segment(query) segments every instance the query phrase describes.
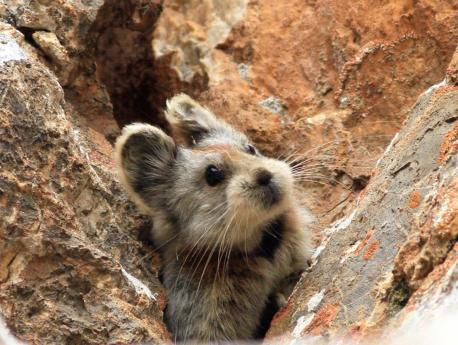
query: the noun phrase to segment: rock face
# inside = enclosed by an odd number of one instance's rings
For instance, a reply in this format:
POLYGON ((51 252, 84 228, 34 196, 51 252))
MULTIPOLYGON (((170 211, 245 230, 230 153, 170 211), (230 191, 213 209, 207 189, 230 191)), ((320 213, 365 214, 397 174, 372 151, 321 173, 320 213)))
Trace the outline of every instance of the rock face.
POLYGON ((296 337, 314 335, 361 337, 375 328, 380 328, 396 315, 395 326, 416 315, 420 319, 429 308, 420 307, 429 303, 428 299, 437 294, 436 298, 452 297, 456 300, 452 305, 456 312, 458 257, 458 203, 458 157, 457 153, 458 137, 458 89, 456 85, 443 82, 427 90, 412 109, 402 129, 395 137, 374 169, 370 184, 360 196, 350 214, 324 230, 325 239, 316 251, 314 257, 316 261, 310 272, 304 274, 291 297, 289 304, 275 319, 270 330, 270 336, 280 335, 296 337), (284 335, 285 329, 290 330, 284 335))
POLYGON ((0 309, 8 327, 19 339, 36 344, 81 344, 163 342, 168 336, 162 323, 162 289, 156 277, 157 271, 148 266, 155 254, 135 238, 144 224, 115 181, 110 167, 97 158, 97 148, 91 147, 88 128, 80 124, 70 105, 65 102, 63 90, 55 76, 38 61, 33 51, 24 41, 20 34, 8 25, 0 24, 1 57, 0 64, 1 111, 0 116, 0 309))
POLYGON ((154 31, 153 42, 154 55, 156 59, 171 54, 171 67, 177 72, 179 79, 190 82, 196 74, 203 75, 212 75, 215 67, 214 48, 225 41, 231 31, 233 26, 243 18, 247 4, 247 0, 218 0, 196 0, 187 2, 177 1, 169 1, 158 21, 154 31))
MULTIPOLYGON (((444 311, 457 310, 457 250, 458 54, 453 55, 458 39, 458 9, 455 1, 428 0, 387 2, 359 1, 262 1, 56 0, 0 0, 0 314, 11 333, 24 342, 39 344, 104 344, 161 343, 170 339, 161 319, 166 297, 158 279, 159 258, 145 238, 151 223, 142 217, 120 189, 113 171, 112 144, 121 126, 134 121, 146 121, 168 129, 162 114, 166 98, 178 92, 187 92, 251 136, 265 153, 286 158, 305 167, 299 186, 303 191, 303 200, 317 216, 317 249, 313 268, 304 274, 285 308, 275 316, 268 337, 295 341, 301 338, 324 342, 341 337, 359 339, 382 333, 399 337, 444 311)), ((5 332, 0 319, 0 343, 5 332)))

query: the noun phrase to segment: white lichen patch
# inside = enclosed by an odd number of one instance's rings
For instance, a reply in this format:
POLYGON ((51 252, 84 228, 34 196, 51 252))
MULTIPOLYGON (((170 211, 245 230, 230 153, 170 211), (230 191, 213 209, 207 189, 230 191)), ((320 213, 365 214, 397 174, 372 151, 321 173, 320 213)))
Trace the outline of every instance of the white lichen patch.
POLYGON ((316 260, 324 249, 329 241, 329 237, 322 241, 322 242, 315 250, 311 258, 313 262, 312 267, 316 262, 316 260))
POLYGON ((239 75, 243 80, 250 81, 250 66, 246 64, 242 63, 241 63, 237 65, 237 68, 239 75))
POLYGON ((339 98, 339 106, 342 108, 347 107, 349 104, 349 100, 347 96, 343 96, 339 98))
POLYGON ((308 314, 304 316, 299 317, 299 319, 297 320, 295 328, 293 330, 292 334, 295 338, 299 338, 305 329, 311 322, 313 320, 314 314, 312 313, 313 314, 308 314))
POLYGON ((359 240, 356 242, 349 248, 344 252, 344 256, 341 258, 340 263, 341 264, 343 264, 348 258, 348 257, 354 253, 361 243, 361 240, 359 240))
POLYGON ((277 98, 273 96, 270 96, 260 102, 259 103, 260 106, 273 113, 280 114, 284 113, 285 108, 284 104, 277 98))
POLYGON ((321 243, 315 250, 311 258, 313 263, 312 264, 312 268, 316 263, 318 258, 321 253, 326 247, 326 246, 330 240, 331 235, 339 231, 345 230, 351 223, 354 218, 356 214, 356 209, 351 214, 336 221, 328 228, 323 230, 323 235, 325 235, 325 239, 321 243))
POLYGON ((325 289, 322 289, 322 290, 312 296, 309 300, 307 304, 308 312, 314 312, 319 305, 323 299, 325 294, 325 289))
POLYGON ((325 113, 321 113, 319 114, 314 116, 306 119, 306 121, 308 124, 317 125, 322 125, 327 119, 328 118, 325 113))
POLYGON ((426 90, 423 94, 423 95, 427 95, 440 88, 441 87, 446 85, 446 79, 443 79, 442 81, 438 83, 433 85, 426 90))
POLYGON ((433 219, 434 225, 435 226, 439 225, 443 218, 443 217, 448 210, 449 208, 449 202, 448 198, 445 198, 443 199, 438 211, 434 217, 433 219))
POLYGON ((356 214, 356 210, 354 210, 351 214, 338 220, 331 224, 331 226, 323 231, 325 235, 329 236, 339 231, 345 230, 351 223, 354 218, 356 214))
POLYGON ((26 54, 12 37, 4 34, 0 34, 0 66, 6 62, 11 61, 23 60, 27 58, 26 54))
POLYGON ((399 138, 399 133, 396 133, 396 134, 391 141, 387 147, 384 152, 377 161, 375 167, 378 167, 382 159, 391 151, 394 146, 398 141, 400 137, 399 138))
POLYGON ((155 301, 157 300, 156 295, 157 294, 152 293, 150 289, 142 282, 140 280, 133 276, 129 273, 121 266, 121 269, 122 273, 128 282, 135 290, 137 294, 141 294, 145 295, 150 299, 155 301))

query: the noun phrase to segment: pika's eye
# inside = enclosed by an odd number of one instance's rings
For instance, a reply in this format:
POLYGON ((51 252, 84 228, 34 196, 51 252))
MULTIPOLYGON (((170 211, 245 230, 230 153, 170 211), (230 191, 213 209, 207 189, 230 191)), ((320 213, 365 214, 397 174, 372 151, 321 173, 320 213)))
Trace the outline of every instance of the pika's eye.
POLYGON ((206 169, 205 174, 206 181, 209 186, 215 186, 223 181, 225 177, 223 171, 213 165, 209 165, 206 169))
POLYGON ((256 154, 256 150, 253 145, 250 144, 246 144, 244 147, 245 152, 250 153, 248 154, 254 155, 256 154))

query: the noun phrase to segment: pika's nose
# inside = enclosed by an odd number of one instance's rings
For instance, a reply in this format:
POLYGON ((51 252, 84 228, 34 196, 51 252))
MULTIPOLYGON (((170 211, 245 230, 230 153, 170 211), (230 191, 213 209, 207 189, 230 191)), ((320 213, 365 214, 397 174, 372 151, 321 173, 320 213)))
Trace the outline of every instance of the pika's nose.
POLYGON ((270 182, 273 176, 272 173, 267 170, 263 169, 256 172, 256 180, 259 185, 264 186, 268 185, 270 182))

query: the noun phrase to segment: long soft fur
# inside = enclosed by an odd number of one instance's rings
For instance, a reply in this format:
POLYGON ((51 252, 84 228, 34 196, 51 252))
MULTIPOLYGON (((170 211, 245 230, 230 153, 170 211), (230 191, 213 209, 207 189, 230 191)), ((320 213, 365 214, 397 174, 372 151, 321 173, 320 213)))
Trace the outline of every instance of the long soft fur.
POLYGON ((133 124, 126 127, 116 144, 116 159, 121 181, 133 200, 154 219, 153 239, 159 249, 163 259, 163 282, 168 291, 168 302, 165 314, 167 325, 177 341, 213 342, 261 337, 283 294, 288 293, 291 287, 291 278, 304 269, 311 250, 310 244, 309 217, 306 211, 299 207, 295 197, 293 176, 290 168, 286 163, 262 156, 250 143, 247 137, 182 93, 168 101, 166 115, 176 137, 180 137, 188 146, 182 147, 158 128, 145 124, 133 124), (212 166, 220 172, 224 180, 210 186, 207 175, 212 173, 212 166))

